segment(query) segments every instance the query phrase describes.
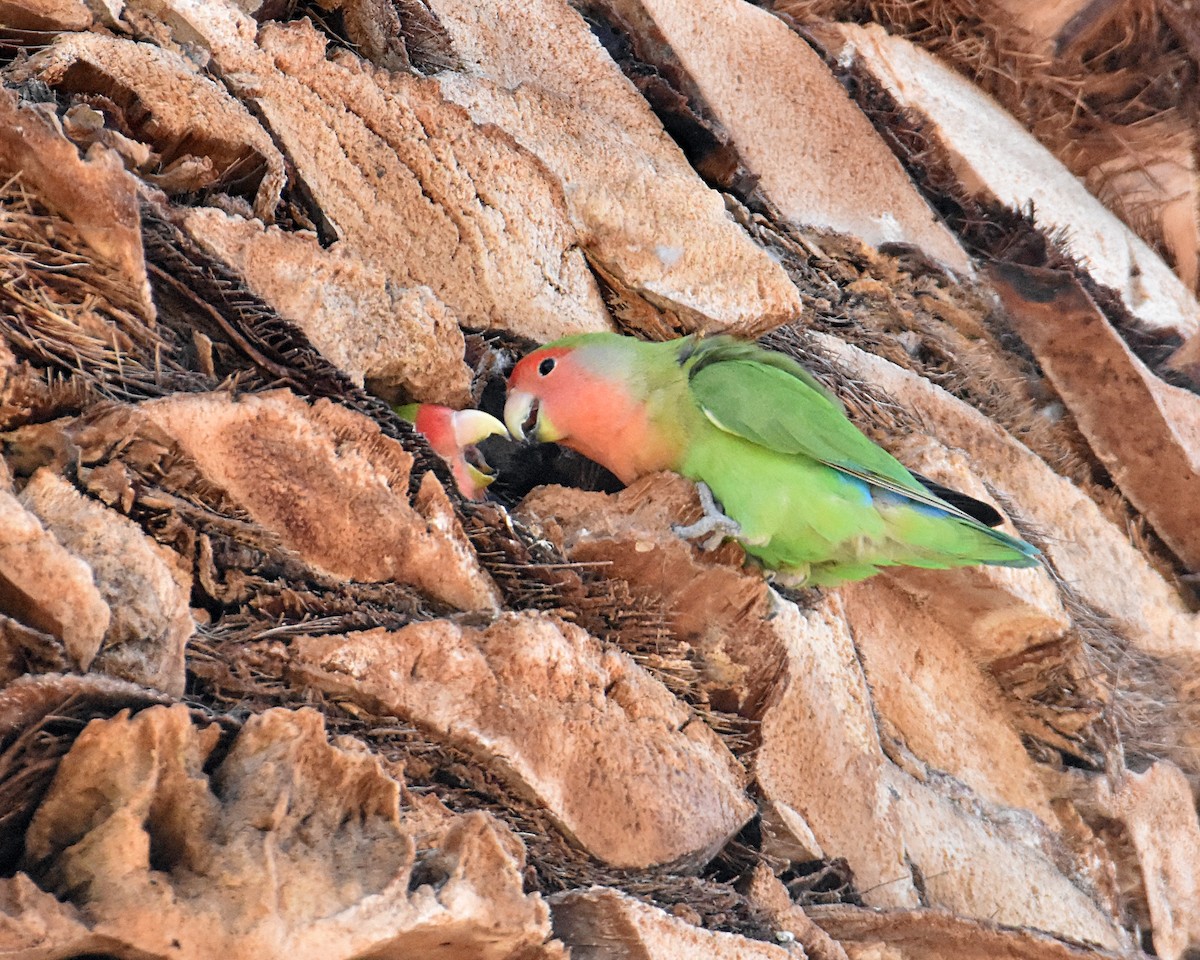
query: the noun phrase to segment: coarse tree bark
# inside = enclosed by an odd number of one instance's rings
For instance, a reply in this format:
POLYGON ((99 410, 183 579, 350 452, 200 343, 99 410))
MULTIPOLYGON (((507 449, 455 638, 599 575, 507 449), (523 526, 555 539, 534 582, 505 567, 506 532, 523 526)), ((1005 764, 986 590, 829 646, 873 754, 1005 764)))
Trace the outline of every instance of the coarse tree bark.
POLYGON ((0 0, 0 957, 256 957, 715 958, 1188 957, 1200 952, 1200 693, 1200 304, 1200 32, 1184 1, 762 0, 0 0), (627 486, 569 451, 489 440, 483 452, 501 472, 488 500, 472 501, 393 404, 417 401, 500 410, 510 366, 532 345, 585 329, 659 338, 728 331, 798 357, 842 399, 855 423, 915 471, 989 503, 1046 557, 1040 569, 895 570, 836 589, 774 589, 733 542, 706 552, 673 534, 701 510, 691 482, 658 473, 627 486))

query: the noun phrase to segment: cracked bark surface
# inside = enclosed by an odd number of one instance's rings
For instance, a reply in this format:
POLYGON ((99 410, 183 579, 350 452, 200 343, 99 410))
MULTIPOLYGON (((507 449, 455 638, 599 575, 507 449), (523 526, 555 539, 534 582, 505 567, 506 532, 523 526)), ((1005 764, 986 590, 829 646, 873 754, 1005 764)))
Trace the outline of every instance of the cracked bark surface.
POLYGON ((0 3, 0 650, 0 955, 16 957, 228 957, 750 958, 1187 957, 1200 948, 1196 791, 1200 778, 1200 619, 1188 468, 1196 463, 1192 222, 1194 111, 1164 103, 1162 83, 1195 94, 1199 49, 1171 1, 1141 14, 1107 7, 1086 31, 1066 12, 998 2, 948 29, 946 5, 783 2, 332 0, 318 4, 220 0, 0 3), (838 590, 777 590, 732 542, 707 552, 673 533, 700 513, 693 485, 667 473, 620 485, 553 449, 494 448, 506 474, 495 499, 471 502, 392 402, 502 405, 506 370, 537 341, 602 328, 658 339, 696 330, 755 336, 809 365, 866 433, 920 473, 994 505, 1003 524, 1044 551, 1044 569, 897 570, 838 590), (1066 90, 1090 99, 1077 150, 1046 132, 1066 90), (1132 168, 1164 177, 1124 226, 1100 204, 1136 194, 1132 168), (996 103, 990 56, 1028 96, 996 103))

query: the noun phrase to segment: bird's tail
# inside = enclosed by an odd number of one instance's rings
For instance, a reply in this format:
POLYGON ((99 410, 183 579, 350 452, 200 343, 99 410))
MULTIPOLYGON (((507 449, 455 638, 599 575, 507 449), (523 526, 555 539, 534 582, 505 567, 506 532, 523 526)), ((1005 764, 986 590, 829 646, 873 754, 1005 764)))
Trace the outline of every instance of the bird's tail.
POLYGON ((907 565, 936 569, 981 564, 1015 567, 1032 567, 1041 564, 1041 552, 1028 542, 973 520, 944 511, 928 504, 911 501, 881 504, 877 496, 876 502, 889 527, 891 538, 896 545, 895 561, 907 565))
POLYGON ((974 532, 982 536, 984 549, 981 551, 980 562, 1011 567, 1037 567, 1042 561, 1042 554, 1040 550, 1028 542, 995 529, 978 524, 969 524, 974 532), (995 545, 989 549, 987 541, 995 545))

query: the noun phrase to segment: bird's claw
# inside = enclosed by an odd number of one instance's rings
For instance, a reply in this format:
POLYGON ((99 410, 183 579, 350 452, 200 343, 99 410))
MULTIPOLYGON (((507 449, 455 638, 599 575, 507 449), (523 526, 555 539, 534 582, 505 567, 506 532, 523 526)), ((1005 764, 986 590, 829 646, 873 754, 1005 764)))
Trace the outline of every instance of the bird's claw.
POLYGON ((701 548, 705 551, 712 551, 721 545, 725 539, 740 537, 742 530, 740 524, 725 515, 717 505, 707 484, 701 481, 696 484, 697 491, 704 514, 698 521, 689 525, 673 525, 672 531, 685 540, 696 540, 702 538, 701 548))
POLYGON ((767 592, 768 607, 767 612, 763 619, 767 621, 773 620, 785 610, 786 606, 786 600, 774 587, 768 577, 767 592))

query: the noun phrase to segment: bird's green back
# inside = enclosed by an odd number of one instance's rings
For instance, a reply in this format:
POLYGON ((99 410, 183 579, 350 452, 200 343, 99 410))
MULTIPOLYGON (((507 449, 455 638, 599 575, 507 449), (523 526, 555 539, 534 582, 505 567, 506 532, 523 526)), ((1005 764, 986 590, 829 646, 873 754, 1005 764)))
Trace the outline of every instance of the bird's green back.
POLYGON ((719 428, 779 453, 805 456, 861 480, 971 521, 968 515, 933 494, 890 454, 870 440, 849 420, 841 404, 808 371, 788 357, 727 336, 697 340, 684 364, 688 374, 689 390, 702 411, 719 428))

